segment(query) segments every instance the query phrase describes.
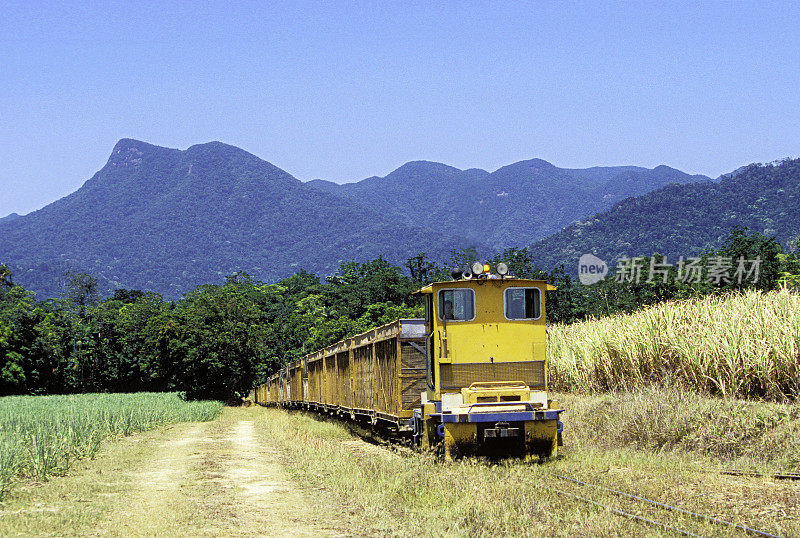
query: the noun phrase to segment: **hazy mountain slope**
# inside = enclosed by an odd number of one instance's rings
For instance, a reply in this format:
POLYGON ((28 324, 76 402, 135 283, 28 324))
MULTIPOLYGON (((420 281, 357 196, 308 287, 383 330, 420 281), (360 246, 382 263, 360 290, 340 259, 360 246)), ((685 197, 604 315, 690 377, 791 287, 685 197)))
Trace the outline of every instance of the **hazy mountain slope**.
POLYGON ((217 142, 193 146, 183 152, 126 139, 117 143, 107 164, 77 191, 29 215, 0 223, 0 261, 13 267, 16 281, 46 297, 58 293, 61 274, 68 270, 84 271, 99 277, 107 290, 117 286, 155 290, 174 298, 202 283, 219 282, 223 276, 242 270, 267 281, 286 276, 301 268, 327 275, 335 271, 341 260, 373 258, 382 255, 396 264, 421 251, 441 257, 463 244, 442 234, 416 227, 387 222, 378 212, 306 186, 286 172, 238 148, 217 142))
POLYGON ((6 221, 10 221, 20 217, 21 216, 16 213, 12 213, 4 217, 0 217, 0 222, 6 221))
POLYGON ((573 224, 557 234, 531 245, 537 265, 550 268, 563 263, 568 270, 574 271, 580 254, 593 252, 610 264, 618 257, 656 254, 666 254, 671 262, 679 256, 697 255, 707 248, 719 248, 734 225, 742 225, 786 243, 794 239, 800 231, 800 159, 784 161, 778 165, 750 165, 724 177, 717 183, 708 181, 684 185, 671 185, 645 195, 621 201, 610 210, 573 224))
POLYGON ((322 180, 309 181, 309 186, 328 193, 335 193, 367 207, 375 208, 398 223, 423 225, 450 235, 461 234, 476 241, 486 242, 494 248, 523 245, 557 231, 578 219, 609 208, 616 202, 628 196, 641 194, 671 183, 686 183, 709 179, 704 176, 692 176, 665 166, 649 169, 630 166, 581 169, 561 169, 541 159, 532 159, 505 166, 492 173, 478 169, 462 170, 439 163, 424 161, 409 162, 384 177, 371 177, 358 182, 340 185, 322 180))
POLYGON ((448 234, 455 229, 456 233, 473 238, 477 236, 471 228, 479 224, 479 219, 464 219, 464 208, 478 207, 480 191, 474 188, 475 180, 465 176, 462 170, 439 163, 424 161, 408 162, 385 177, 371 177, 359 182, 341 185, 339 192, 355 202, 368 207, 373 207, 400 223, 422 225, 448 234))
POLYGON ((312 187, 318 190, 332 194, 337 194, 340 188, 340 185, 330 181, 320 179, 317 179, 306 182, 306 186, 312 187))
POLYGON ((673 183, 683 184, 710 180, 706 175, 690 175, 676 169, 663 165, 650 169, 632 166, 608 167, 596 167, 585 169, 569 169, 564 171, 576 177, 588 180, 594 185, 596 193, 602 195, 606 203, 614 203, 628 197, 641 195, 673 183))

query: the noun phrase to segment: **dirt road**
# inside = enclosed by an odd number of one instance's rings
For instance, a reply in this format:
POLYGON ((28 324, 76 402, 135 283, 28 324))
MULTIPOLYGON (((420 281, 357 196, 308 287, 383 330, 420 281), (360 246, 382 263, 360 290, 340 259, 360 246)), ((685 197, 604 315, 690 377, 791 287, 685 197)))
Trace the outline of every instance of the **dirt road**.
POLYGON ((309 496, 289 477, 281 464, 281 453, 262 435, 258 435, 246 409, 226 409, 221 418, 215 422, 182 424, 169 429, 164 436, 151 438, 144 436, 140 442, 156 442, 152 455, 141 462, 130 475, 131 487, 125 489, 115 508, 91 534, 98 536, 116 535, 137 536, 320 536, 341 535, 345 526, 329 517, 332 510, 324 510, 325 499, 309 496))

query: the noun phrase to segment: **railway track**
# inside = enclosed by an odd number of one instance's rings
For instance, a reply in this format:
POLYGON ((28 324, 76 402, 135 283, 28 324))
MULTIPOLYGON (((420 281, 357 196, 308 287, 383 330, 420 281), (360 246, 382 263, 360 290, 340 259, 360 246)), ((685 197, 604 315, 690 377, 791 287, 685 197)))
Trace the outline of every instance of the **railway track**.
POLYGON ((783 472, 772 474, 765 474, 749 471, 730 469, 724 469, 722 470, 712 471, 718 473, 718 474, 736 476, 757 477, 761 478, 764 477, 779 480, 800 480, 800 472, 783 472))
MULTIPOLYGON (((605 498, 591 498, 586 494, 579 494, 576 489, 568 490, 550 485, 542 484, 544 488, 605 510, 633 521, 679 535, 696 537, 708 535, 683 528, 674 523, 661 520, 658 514, 671 513, 675 516, 681 518, 681 523, 691 520, 724 531, 733 532, 738 531, 744 534, 774 538, 780 538, 777 535, 742 524, 729 521, 716 517, 687 510, 662 502, 588 482, 562 474, 546 472, 544 474, 564 483, 573 485, 582 490, 600 492, 605 498), (612 506, 606 500, 610 496, 621 498, 631 505, 638 505, 639 509, 632 506, 623 508, 612 506)), ((413 457, 416 453, 410 447, 407 440, 387 432, 382 432, 361 424, 349 422, 345 424, 349 432, 371 444, 392 452, 402 457, 413 457)), ((790 472, 782 472, 774 474, 763 474, 749 471, 730 469, 708 469, 704 472, 726 475, 749 477, 764 477, 782 480, 800 480, 800 473, 790 472)), ((330 420, 332 418, 309 414, 317 420, 330 420)))
MULTIPOLYGON (((722 530, 737 531, 750 535, 772 538, 781 538, 774 534, 738 523, 680 508, 676 506, 591 483, 561 474, 545 473, 557 480, 602 492, 647 506, 657 511, 671 512, 685 518, 712 525, 722 530)), ((543 486, 555 492, 609 511, 619 516, 682 536, 701 537, 706 535, 682 528, 676 525, 617 508, 582 495, 551 486, 543 486)), ((415 454, 407 445, 389 437, 378 435, 364 428, 354 428, 350 431, 373 444, 384 448, 404 457, 409 457, 415 454)), ((768 475, 738 470, 717 470, 717 474, 752 477, 768 477, 778 479, 800 480, 800 473, 783 473, 768 475)))
MULTIPOLYGON (((738 530, 750 535, 774 538, 780 538, 773 534, 741 524, 687 510, 661 502, 580 480, 576 478, 554 473, 546 473, 551 477, 564 482, 579 486, 584 489, 591 489, 616 496, 645 506, 653 510, 671 512, 680 516, 731 531, 738 530)), ((674 525, 612 506, 594 499, 555 487, 544 485, 542 486, 555 492, 587 503, 609 511, 622 517, 681 535, 686 536, 699 537, 704 535, 674 525)))

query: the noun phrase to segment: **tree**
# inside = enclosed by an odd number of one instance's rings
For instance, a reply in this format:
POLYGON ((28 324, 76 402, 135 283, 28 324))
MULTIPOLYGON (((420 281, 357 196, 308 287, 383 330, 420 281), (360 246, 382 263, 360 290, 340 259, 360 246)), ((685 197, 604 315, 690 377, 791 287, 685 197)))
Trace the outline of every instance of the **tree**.
POLYGON ((534 267, 532 257, 528 249, 512 247, 497 255, 489 259, 489 263, 494 267, 501 262, 506 263, 509 269, 509 274, 521 278, 534 278, 534 274, 538 274, 542 276, 544 272, 534 267))
POLYGON ((131 290, 120 288, 115 290, 113 296, 110 298, 115 301, 119 301, 123 303, 134 303, 138 299, 144 296, 146 292, 139 290, 131 290))
POLYGON ((260 287, 247 276, 234 278, 229 278, 223 286, 202 286, 191 295, 191 300, 184 303, 175 314, 181 329, 177 335, 183 356, 174 356, 180 361, 181 369, 178 376, 178 387, 185 391, 189 399, 217 399, 226 400, 245 395, 252 387, 256 378, 256 365, 268 358, 264 342, 267 335, 267 321, 259 305, 260 287))
POLYGON ((451 251, 450 258, 453 267, 464 270, 471 270, 472 264, 480 259, 476 248, 473 246, 457 250, 451 251))
POLYGON ((780 257, 783 253, 783 248, 777 241, 775 237, 767 237, 757 232, 748 235, 748 228, 737 225, 732 230, 723 247, 718 251, 718 255, 729 258, 733 265, 732 270, 736 270, 740 259, 745 265, 745 270, 751 270, 753 262, 758 261, 757 281, 754 282, 755 274, 750 278, 732 279, 725 287, 735 289, 749 288, 750 287, 766 291, 776 289, 778 282, 781 278, 781 262, 780 257))
POLYGON ((8 267, 4 264, 0 264, 0 287, 9 288, 13 287, 12 273, 8 267))
POLYGON ((409 270, 412 281, 417 284, 428 283, 428 275, 436 269, 436 264, 428 260, 425 253, 423 252, 407 260, 406 266, 409 270))
POLYGON ((18 352, 9 350, 9 340, 11 336, 12 328, 4 320, 0 319, 0 395, 14 394, 24 392, 26 379, 22 363, 23 358, 18 352))
POLYGON ((374 260, 362 264, 352 261, 342 263, 338 272, 325 280, 329 283, 324 290, 326 305, 330 307, 329 313, 332 317, 345 316, 351 319, 356 319, 363 315, 368 305, 381 302, 389 302, 398 304, 404 302, 415 287, 411 280, 403 274, 399 268, 380 257, 374 260))
POLYGON ((66 274, 67 280, 67 285, 66 296, 75 308, 78 314, 81 319, 85 318, 87 309, 97 303, 98 299, 97 278, 85 273, 78 273, 72 272, 66 274))

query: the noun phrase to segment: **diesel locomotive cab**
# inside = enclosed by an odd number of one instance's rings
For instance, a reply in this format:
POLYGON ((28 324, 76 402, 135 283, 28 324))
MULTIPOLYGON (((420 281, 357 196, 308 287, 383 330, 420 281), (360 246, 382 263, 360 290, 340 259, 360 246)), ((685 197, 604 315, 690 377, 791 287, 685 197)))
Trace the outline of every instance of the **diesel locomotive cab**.
POLYGON ((428 449, 442 447, 446 458, 466 455, 501 456, 511 455, 548 457, 556 455, 561 439, 560 409, 557 401, 548 400, 547 357, 544 292, 556 288, 540 280, 519 279, 507 276, 507 268, 500 264, 493 275, 488 265, 476 264, 471 273, 454 273, 454 281, 433 283, 415 292, 425 298, 426 364, 427 390, 421 394, 421 406, 410 421, 415 446, 428 449))

